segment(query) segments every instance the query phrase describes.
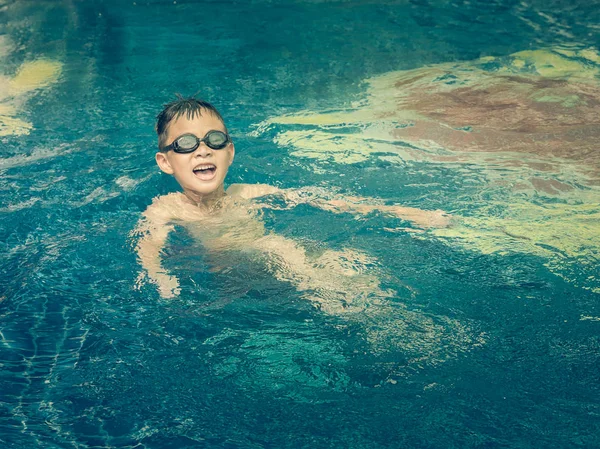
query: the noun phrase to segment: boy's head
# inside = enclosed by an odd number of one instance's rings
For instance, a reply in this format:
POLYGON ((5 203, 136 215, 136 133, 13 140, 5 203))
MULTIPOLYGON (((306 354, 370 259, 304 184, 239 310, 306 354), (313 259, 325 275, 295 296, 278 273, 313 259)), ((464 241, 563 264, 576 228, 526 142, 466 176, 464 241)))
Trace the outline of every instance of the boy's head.
POLYGON ((196 99, 192 97, 186 98, 178 95, 178 99, 166 104, 161 112, 157 116, 156 131, 158 135, 159 145, 159 149, 163 149, 167 145, 166 141, 168 128, 171 122, 185 115, 189 120, 195 116, 201 116, 208 113, 220 120, 223 125, 225 132, 227 132, 223 118, 215 107, 211 104, 205 101, 196 99))
POLYGON ((157 163, 162 171, 173 175, 182 187, 187 195, 199 201, 212 194, 219 194, 223 192, 223 183, 229 167, 232 163, 235 151, 221 115, 210 103, 192 98, 180 98, 166 105, 157 118, 156 131, 158 135, 159 152, 155 156, 157 163))

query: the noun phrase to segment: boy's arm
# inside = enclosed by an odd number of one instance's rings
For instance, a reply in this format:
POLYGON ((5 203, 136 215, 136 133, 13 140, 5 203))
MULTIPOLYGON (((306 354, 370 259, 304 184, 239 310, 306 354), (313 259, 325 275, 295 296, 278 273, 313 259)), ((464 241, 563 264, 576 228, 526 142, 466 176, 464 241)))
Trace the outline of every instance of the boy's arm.
POLYGON ((266 184, 233 184, 227 188, 226 193, 231 196, 244 198, 245 199, 252 199, 269 195, 282 195, 287 190, 283 190, 277 187, 266 184))
MULTIPOLYGON (((172 298, 179 293, 179 283, 176 277, 168 274, 161 266, 161 254, 170 231, 173 230, 173 226, 168 224, 168 216, 162 211, 157 203, 152 203, 144 213, 134 233, 141 235, 136 247, 137 256, 150 281, 156 285, 162 298, 172 298)), ((139 283, 143 278, 138 278, 139 283)))
MULTIPOLYGON (((322 188, 314 187, 295 189, 280 189, 273 186, 261 184, 235 184, 228 188, 227 193, 248 199, 257 198, 270 195, 281 197, 289 206, 305 203, 335 213, 347 213, 366 214, 377 211, 407 220, 420 227, 426 228, 435 227, 446 227, 450 225, 451 215, 441 210, 427 211, 416 208, 393 205, 376 204, 377 199, 354 196, 345 197, 322 188)), ((274 207, 269 204, 260 204, 265 207, 274 207)))
POLYGON ((424 210, 416 208, 394 205, 372 204, 373 199, 361 197, 351 196, 350 197, 338 198, 330 200, 318 200, 309 202, 323 209, 336 213, 342 213, 346 212, 362 214, 367 214, 376 211, 395 216, 401 219, 406 220, 422 228, 437 228, 450 226, 452 216, 441 210, 424 210))

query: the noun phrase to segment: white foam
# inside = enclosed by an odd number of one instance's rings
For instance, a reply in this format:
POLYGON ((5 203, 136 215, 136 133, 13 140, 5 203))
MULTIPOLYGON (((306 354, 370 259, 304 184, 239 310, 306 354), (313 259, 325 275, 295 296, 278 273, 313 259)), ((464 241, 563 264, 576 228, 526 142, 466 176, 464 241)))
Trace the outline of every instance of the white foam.
POLYGON ((28 208, 40 201, 40 198, 31 198, 29 200, 14 204, 9 204, 8 206, 0 208, 0 212, 12 212, 28 208))
POLYGON ((18 155, 6 158, 0 158, 0 170, 29 165, 41 160, 48 159, 70 153, 75 149, 71 144, 61 144, 56 147, 48 148, 35 148, 30 155, 18 155))

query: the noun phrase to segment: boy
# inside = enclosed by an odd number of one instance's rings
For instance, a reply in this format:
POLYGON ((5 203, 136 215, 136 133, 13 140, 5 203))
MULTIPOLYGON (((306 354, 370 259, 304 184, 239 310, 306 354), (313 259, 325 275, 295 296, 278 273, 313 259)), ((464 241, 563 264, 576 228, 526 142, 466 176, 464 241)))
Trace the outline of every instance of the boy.
POLYGON ((202 243, 208 255, 237 251, 247 252, 263 259, 270 272, 278 279, 290 282, 323 309, 331 310, 356 306, 356 298, 366 293, 387 296, 386 292, 379 290, 377 279, 362 273, 370 259, 357 251, 327 251, 315 260, 311 260, 304 249, 293 241, 278 235, 267 233, 256 212, 261 208, 270 206, 261 203, 256 199, 275 194, 294 206, 302 201, 332 212, 368 213, 376 209, 403 218, 423 227, 448 225, 449 217, 441 211, 430 212, 406 207, 365 204, 365 198, 355 197, 328 199, 318 197, 316 189, 284 190, 268 185, 233 184, 225 191, 224 183, 227 172, 234 159, 235 149, 221 115, 211 104, 196 99, 180 98, 166 105, 158 116, 156 129, 160 146, 155 158, 160 170, 175 177, 183 189, 183 193, 173 193, 155 198, 143 215, 137 230, 142 234, 137 246, 138 257, 150 280, 156 285, 162 298, 172 298, 179 293, 179 283, 176 277, 167 273, 161 266, 161 251, 175 223, 183 224, 202 243))

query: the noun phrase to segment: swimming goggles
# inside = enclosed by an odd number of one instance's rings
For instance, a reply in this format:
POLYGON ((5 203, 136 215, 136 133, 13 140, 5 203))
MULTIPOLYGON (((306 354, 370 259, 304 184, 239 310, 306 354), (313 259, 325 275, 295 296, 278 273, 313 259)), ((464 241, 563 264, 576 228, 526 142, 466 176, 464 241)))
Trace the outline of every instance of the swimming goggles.
POLYGON ((201 139, 193 134, 184 134, 176 139, 169 145, 160 150, 165 152, 172 150, 177 153, 190 153, 196 150, 199 146, 201 142, 204 142, 206 146, 214 150, 224 149, 231 141, 228 135, 222 131, 214 130, 209 132, 201 139))

